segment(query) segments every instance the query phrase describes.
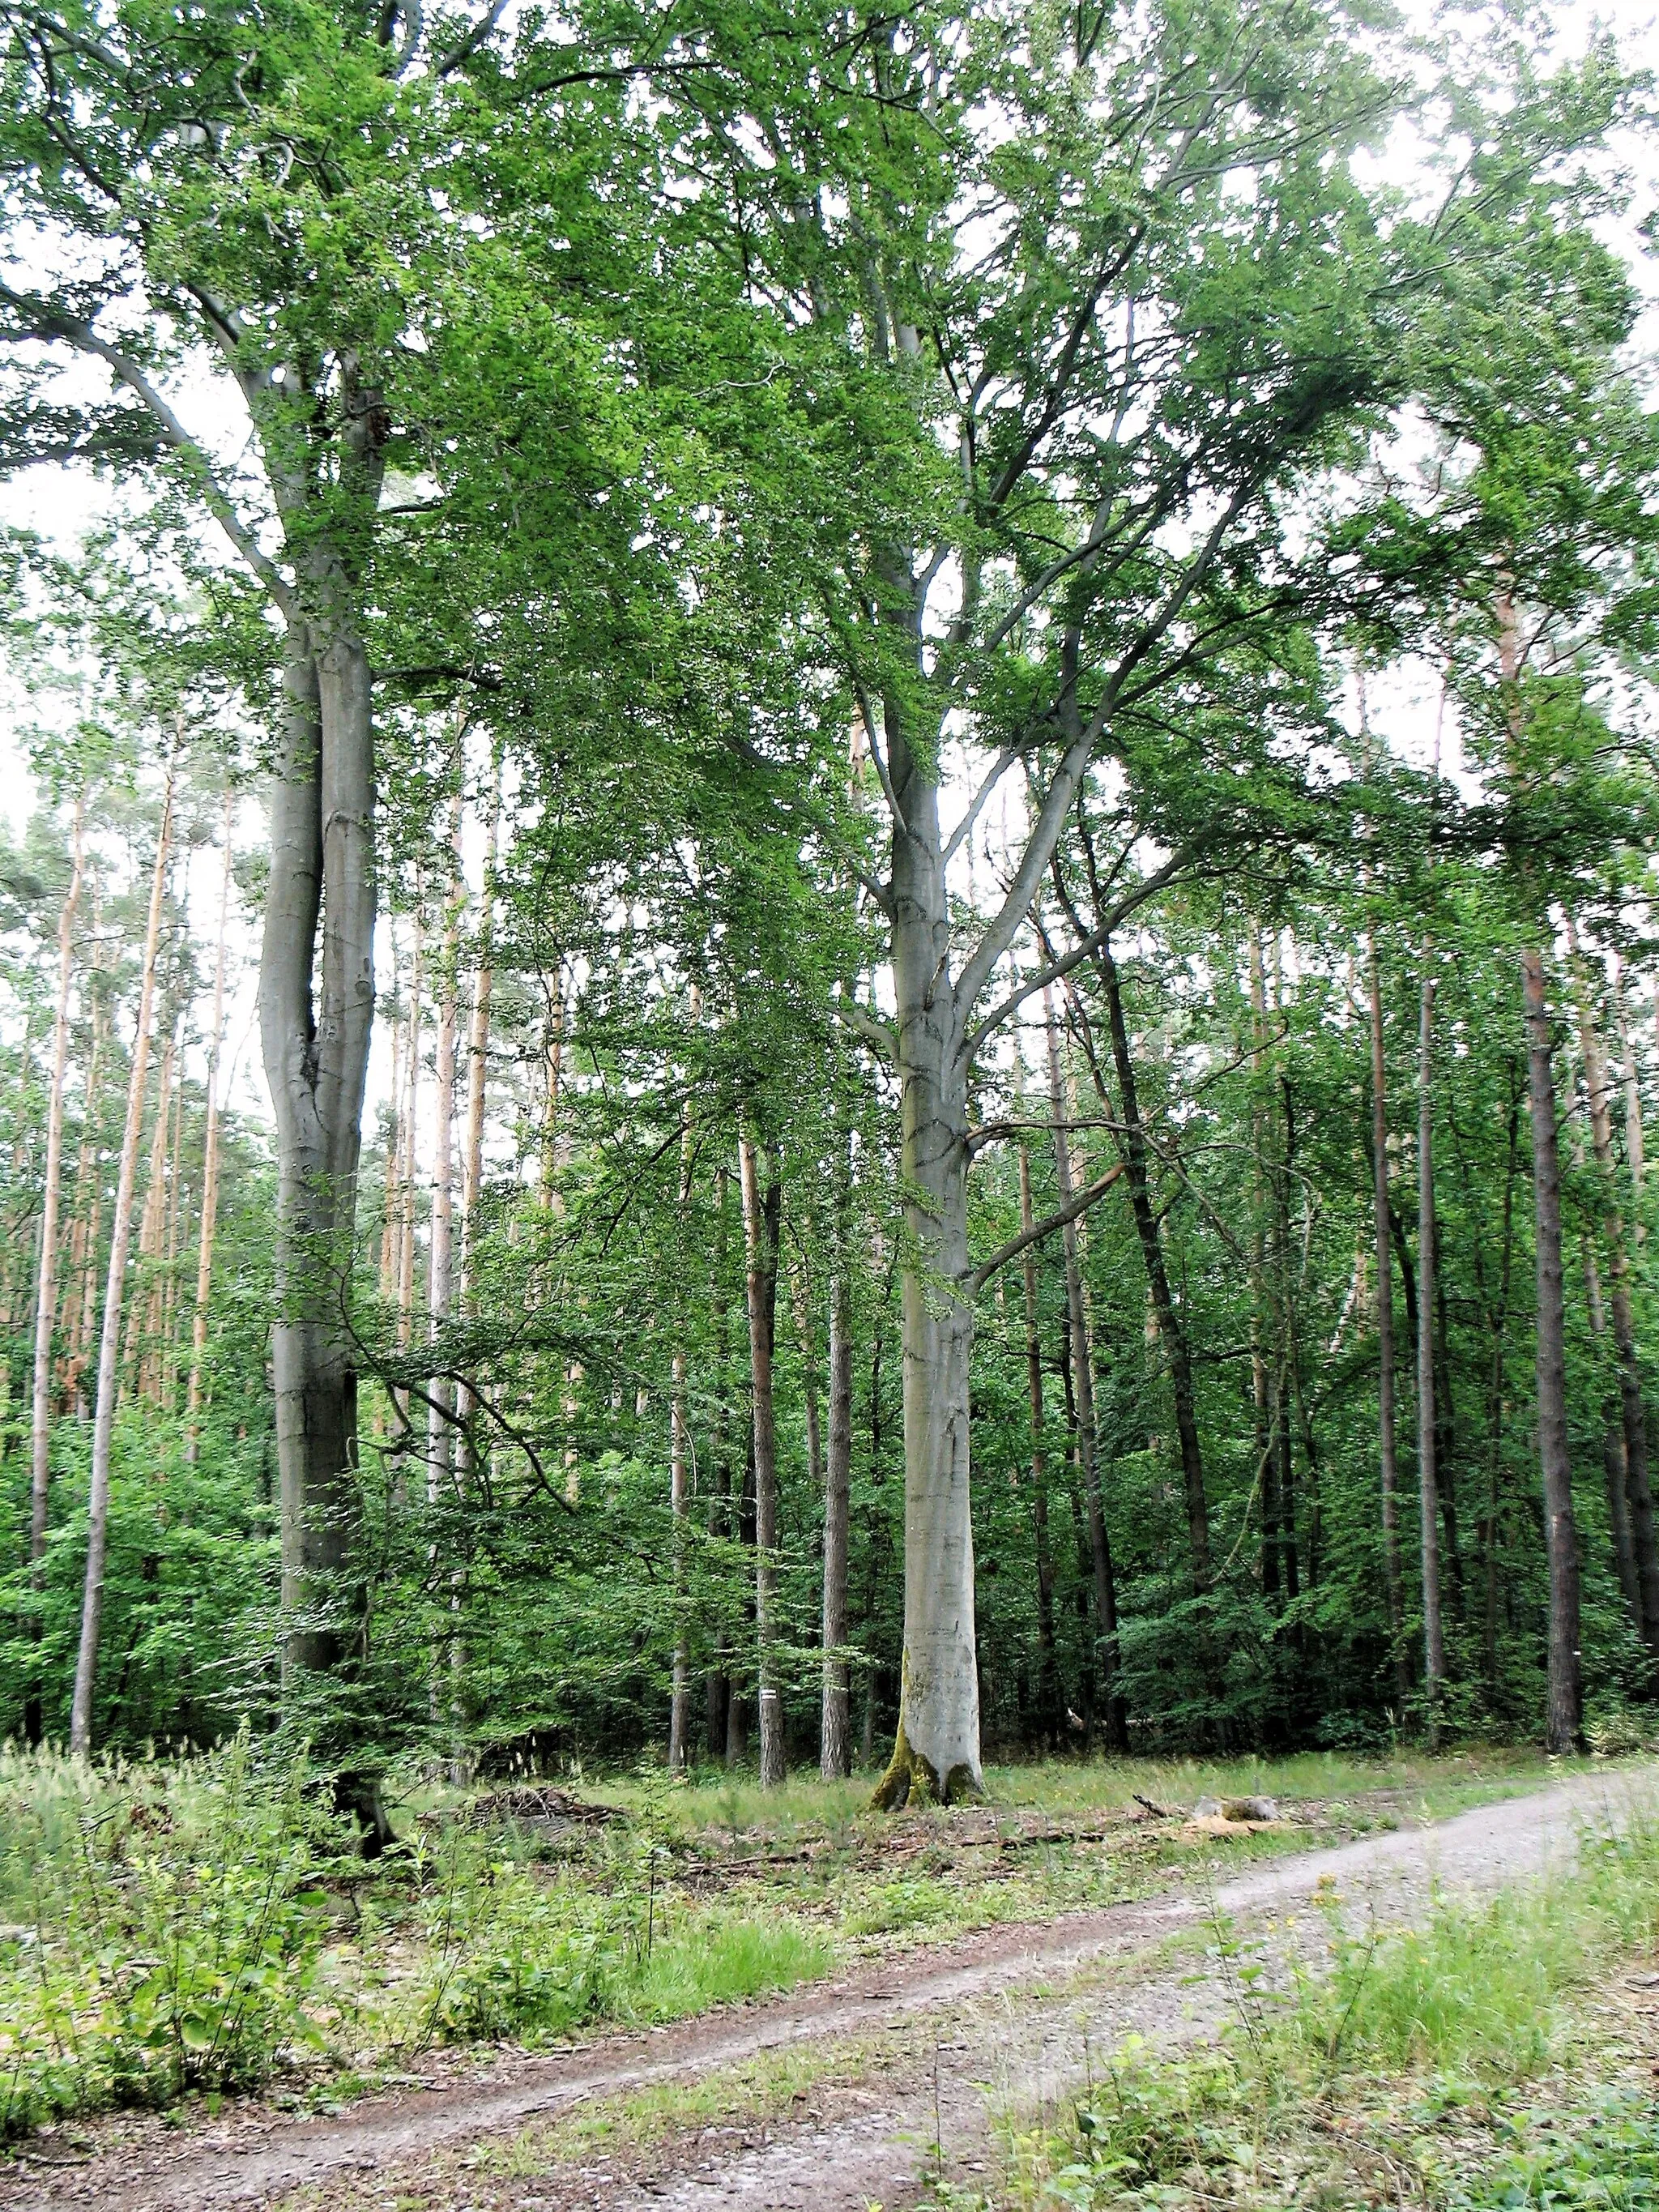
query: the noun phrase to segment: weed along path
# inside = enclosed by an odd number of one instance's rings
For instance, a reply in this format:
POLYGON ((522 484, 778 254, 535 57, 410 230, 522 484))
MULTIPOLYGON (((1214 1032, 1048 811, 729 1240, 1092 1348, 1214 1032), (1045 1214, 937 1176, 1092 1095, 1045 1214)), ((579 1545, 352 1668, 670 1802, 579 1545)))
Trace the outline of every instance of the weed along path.
POLYGON ((1002 1927, 903 1957, 893 1956, 793 1996, 537 2057, 514 2056, 455 2074, 450 2086, 374 2097, 328 2118, 297 2119, 257 2103, 234 2105, 192 2129, 149 2119, 53 2131, 0 2168, 3 2212, 194 2212, 194 2208, 283 2206, 301 2212, 576 2212, 576 2208, 684 2207, 684 2212, 858 2212, 912 2203, 937 2160, 960 2180, 984 2162, 993 2107, 1027 2106, 1065 2093, 1125 2033, 1201 2033, 1221 2010, 1220 1993, 1188 1984, 1193 1950, 1216 1911, 1245 1926, 1296 1911, 1331 1882, 1351 1910, 1398 1923, 1425 1910, 1433 1888, 1477 1893, 1536 1873, 1553 1854, 1571 1851, 1581 1821, 1616 1822, 1654 1787, 1656 1769, 1646 1765, 1579 1777, 1545 1791, 1488 1804, 1439 1822, 1254 1864, 1219 1884, 1032 1925, 1002 1927))

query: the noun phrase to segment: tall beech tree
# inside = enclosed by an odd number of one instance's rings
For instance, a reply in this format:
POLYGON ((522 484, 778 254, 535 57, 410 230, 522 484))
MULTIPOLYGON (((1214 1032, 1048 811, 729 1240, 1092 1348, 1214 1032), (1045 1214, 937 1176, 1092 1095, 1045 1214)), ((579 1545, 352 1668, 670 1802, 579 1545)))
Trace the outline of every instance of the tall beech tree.
MULTIPOLYGON (((1316 552, 1299 562, 1271 518, 1425 372, 1414 334, 1468 258, 1492 252, 1493 206, 1534 202, 1563 148, 1597 128, 1579 84, 1522 86, 1423 216, 1359 187, 1349 155, 1384 135, 1404 94, 1340 13, 1157 7, 1133 19, 1079 16, 1062 27, 1018 11, 964 44, 919 17, 854 52, 853 70, 881 100, 882 162, 861 168, 859 121, 836 86, 838 130, 780 94, 755 141, 724 140, 746 270, 784 303, 811 370, 814 424, 838 423, 848 496, 794 535, 817 579, 840 667, 864 724, 890 846, 866 886, 884 924, 895 1018, 857 1018, 893 1062, 903 1121, 906 1603, 901 1713, 882 1802, 977 1790, 981 1775, 968 1437, 975 1296, 988 1275, 969 1251, 969 1084, 1007 1018, 1054 971, 1039 967, 994 992, 1079 796, 1111 763, 1152 793, 1152 823, 1165 827, 1192 794, 1191 764, 1169 732, 1217 662, 1291 607, 1331 607, 1345 574, 1316 552), (953 909, 950 871, 1000 779, 1018 765, 1030 790, 1003 896, 988 916, 953 909), (962 209, 973 209, 975 251, 957 251, 962 209), (972 794, 953 828, 945 818, 963 781, 972 794)), ((1137 896, 1129 889, 1096 923, 1109 937, 1137 896)), ((821 432, 811 449, 819 481, 839 449, 821 432)))

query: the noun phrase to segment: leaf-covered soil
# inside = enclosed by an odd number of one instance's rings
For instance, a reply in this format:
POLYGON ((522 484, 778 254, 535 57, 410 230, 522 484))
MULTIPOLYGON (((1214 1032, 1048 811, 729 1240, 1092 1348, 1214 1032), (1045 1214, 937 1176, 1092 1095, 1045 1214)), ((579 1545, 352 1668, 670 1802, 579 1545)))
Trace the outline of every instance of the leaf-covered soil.
MULTIPOLYGON (((981 1860, 1017 1867, 1046 1853, 1066 1870, 1087 1867, 1120 1901, 918 1941, 915 1926, 870 1929, 864 1960, 806 1991, 651 2031, 592 2039, 552 2051, 430 2055, 411 2078, 331 2111, 287 2112, 275 2097, 62 2126, 20 2147, 0 2176, 3 2212, 54 2212, 76 2205, 142 2212, 255 2203, 367 2212, 563 2212, 576 2206, 799 2207, 815 2212, 913 2203, 938 2156, 966 2183, 988 2156, 989 2107, 1054 2099, 1085 2077, 1097 2054, 1127 2032, 1197 2032, 1217 2017, 1218 1994, 1182 1970, 1215 1911, 1247 1921, 1293 1913, 1328 1882, 1382 1918, 1410 1917, 1435 1882, 1479 1889, 1534 1871, 1590 1811, 1617 1816, 1629 1783, 1599 1772, 1433 1823, 1391 1826, 1399 1808, 1350 1804, 1342 1817, 1372 1832, 1332 1845, 1322 1809, 1255 1838, 1168 1820, 975 1808, 893 1824, 875 1847, 843 1838, 838 1854, 873 1847, 886 1887, 909 1879, 946 1887, 981 1860)), ((722 1876, 783 1881, 785 1863, 742 1868, 744 1831, 738 1824, 722 1876)), ((790 1882, 791 1906, 802 1909, 800 1871, 790 1882)), ((811 1838, 772 1844, 810 1852, 811 1838)))

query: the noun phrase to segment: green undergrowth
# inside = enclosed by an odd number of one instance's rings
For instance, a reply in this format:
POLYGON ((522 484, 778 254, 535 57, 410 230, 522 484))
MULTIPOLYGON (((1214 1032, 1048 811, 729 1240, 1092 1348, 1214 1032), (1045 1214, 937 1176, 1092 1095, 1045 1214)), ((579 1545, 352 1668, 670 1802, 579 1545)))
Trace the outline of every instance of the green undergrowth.
POLYGON ((790 1989, 869 1954, 904 1955, 969 1931, 1139 1897, 1227 1864, 1395 1823, 1452 1796, 1524 1787, 1540 1771, 1502 1753, 1443 1761, 1129 1764, 993 1770, 988 1806, 884 1820, 868 1812, 863 1786, 799 1781, 764 1797, 738 1777, 671 1784, 659 1770, 586 1795, 609 1818, 528 1818, 520 1792, 414 1782, 398 1803, 398 1845, 369 1867, 304 1764, 270 1764, 246 1738, 212 1753, 146 1762, 76 1765, 49 1753, 0 1753, 0 2138, 97 2107, 253 2092, 280 2077, 289 2095, 332 2094, 397 2070, 434 2045, 558 2042, 605 2024, 653 2024, 790 1989), (1127 1820, 1137 1795, 1176 1808, 1205 1794, 1261 1793, 1326 1801, 1320 1820, 1217 1841, 1157 1820, 1127 1820))
POLYGON ((934 2203, 957 2212, 1143 2212, 1143 2208, 1239 2207, 1241 2212, 1333 2212, 1393 2203, 1486 2212, 1509 2206, 1659 2207, 1659 2122, 1651 2099, 1659 2022, 1651 1965, 1659 1940, 1659 1818, 1650 1796, 1618 1834, 1586 1832, 1575 1869, 1479 1904, 1438 1897, 1421 1927, 1379 1933, 1324 1889, 1319 1942, 1293 1924, 1249 1938, 1217 1915, 1201 1984, 1220 2018, 1215 2033, 1179 2045, 1127 2039, 1067 2111, 1008 2131, 1002 2178, 991 2193, 939 2185, 934 2203))
POLYGON ((215 1754, 152 1765, 85 1768, 49 1757, 5 1753, 0 1766, 0 2137, 21 2135, 46 2120, 112 2104, 166 2105, 195 2091, 216 2095, 258 2088, 276 2075, 366 2078, 444 2042, 547 2043, 601 2023, 652 2024, 791 1987, 829 1969, 836 1953, 825 1931, 793 1914, 692 1899, 662 1882, 661 1845, 649 1821, 606 1834, 592 1866, 546 1869, 514 1855, 510 1838, 452 1820, 367 1868, 302 1767, 264 1770, 244 1741, 215 1754))

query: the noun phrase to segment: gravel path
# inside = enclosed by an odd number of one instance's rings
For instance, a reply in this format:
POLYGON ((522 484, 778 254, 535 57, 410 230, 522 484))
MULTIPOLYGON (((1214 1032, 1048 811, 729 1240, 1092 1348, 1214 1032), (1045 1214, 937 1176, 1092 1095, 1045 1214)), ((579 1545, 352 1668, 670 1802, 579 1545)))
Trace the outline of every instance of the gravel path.
MULTIPOLYGON (((1197 2034, 1214 2021, 1215 2005, 1166 1966, 1134 1973, 1133 1957, 1202 1922, 1212 1899, 1188 1893, 1066 1917, 1045 1926, 995 1929, 906 1962, 893 1960, 797 1997, 501 2065, 445 2088, 367 2099, 336 2118, 295 2121, 259 2106, 234 2107, 203 2131, 184 2135, 144 2122, 70 2166, 61 2134, 0 2173, 0 2212, 170 2212, 276 2204, 297 2194, 308 2205, 489 2203, 553 2212, 574 2206, 703 2212, 854 2212, 911 2203, 937 2132, 958 2172, 982 2157, 991 2101, 1024 2106, 1059 2095, 1082 2076, 1086 2057, 1128 2032, 1197 2034), (868 2038, 892 2027, 931 2045, 923 2061, 882 2075, 878 2094, 823 2124, 786 2126, 769 2142, 685 2168, 686 2155, 707 2145, 665 2143, 645 2176, 572 2168, 475 2195, 427 2194, 422 2169, 447 2171, 471 2144, 506 2141, 584 2100, 619 2095, 676 2077, 694 2079, 766 2053, 868 2038)), ((1333 1881, 1350 1907, 1396 1922, 1420 1913, 1431 1887, 1476 1892, 1539 1872, 1552 1855, 1568 1852, 1584 1819, 1616 1822, 1652 1784, 1653 1770, 1626 1770, 1481 1808, 1426 1828, 1395 1832, 1254 1867, 1214 1893, 1213 1905, 1235 1920, 1268 1918, 1306 1903, 1321 1881, 1333 1881)))

